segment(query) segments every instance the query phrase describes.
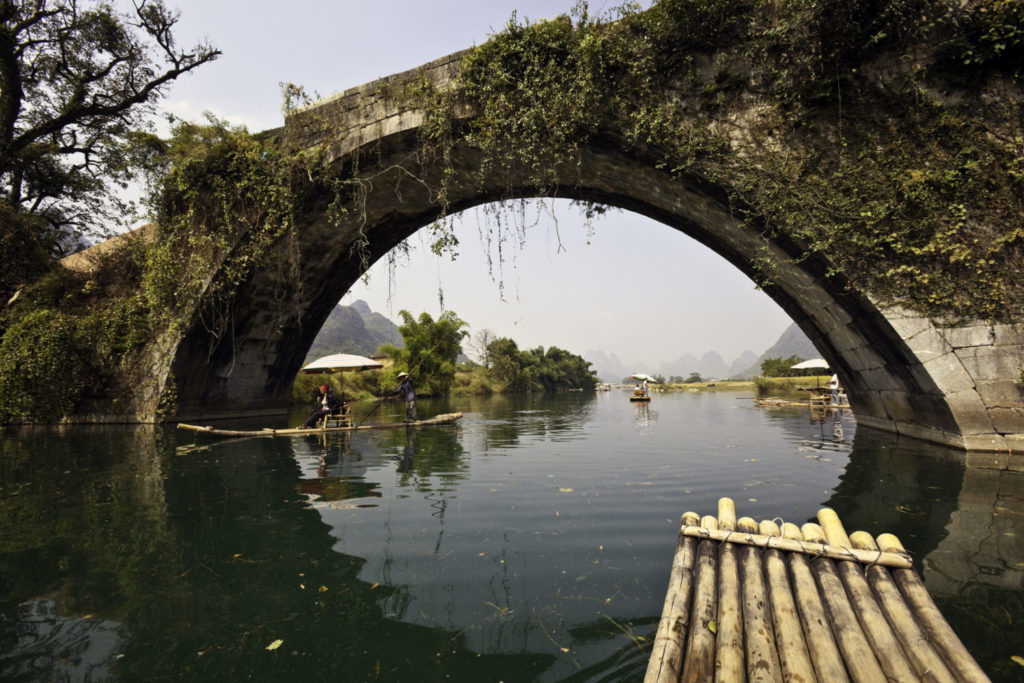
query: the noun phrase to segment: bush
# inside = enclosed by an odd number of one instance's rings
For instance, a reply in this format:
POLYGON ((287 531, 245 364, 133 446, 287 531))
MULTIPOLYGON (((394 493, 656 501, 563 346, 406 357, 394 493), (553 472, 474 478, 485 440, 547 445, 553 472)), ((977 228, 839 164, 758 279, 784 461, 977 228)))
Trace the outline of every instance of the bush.
POLYGON ((75 318, 51 309, 41 309, 29 313, 13 323, 7 330, 0 345, 0 422, 19 420, 43 422, 56 421, 72 413, 78 408, 85 389, 95 381, 87 360, 93 351, 84 341, 75 318))

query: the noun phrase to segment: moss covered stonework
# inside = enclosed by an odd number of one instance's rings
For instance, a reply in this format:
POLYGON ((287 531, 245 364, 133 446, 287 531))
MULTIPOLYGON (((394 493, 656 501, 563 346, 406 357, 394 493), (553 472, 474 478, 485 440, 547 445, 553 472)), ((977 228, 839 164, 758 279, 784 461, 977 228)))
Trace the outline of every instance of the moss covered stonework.
MULTIPOLYGON (((977 451, 1006 452, 1024 447, 1024 402, 1021 397, 1024 206, 1024 133, 1021 122, 1022 4, 1000 0, 885 2, 769 2, 666 0, 646 11, 595 19, 579 5, 572 16, 525 26, 515 21, 482 46, 288 112, 285 127, 261 134, 259 152, 246 166, 246 196, 210 185, 222 170, 198 162, 169 189, 165 221, 175 222, 222 196, 221 211, 204 210, 200 224, 221 225, 211 269, 187 276, 193 312, 173 315, 177 341, 166 345, 179 416, 280 409, 306 350, 336 301, 366 268, 419 228, 430 225, 439 252, 454 246, 444 218, 467 207, 534 196, 573 197, 591 211, 608 204, 644 214, 701 241, 754 279, 787 311, 840 373, 860 423, 977 451), (250 218, 240 222, 228 206, 244 207, 250 218), (264 162, 269 183, 257 179, 264 162)), ((1018 466, 1012 456, 995 456, 988 464, 1018 466)))

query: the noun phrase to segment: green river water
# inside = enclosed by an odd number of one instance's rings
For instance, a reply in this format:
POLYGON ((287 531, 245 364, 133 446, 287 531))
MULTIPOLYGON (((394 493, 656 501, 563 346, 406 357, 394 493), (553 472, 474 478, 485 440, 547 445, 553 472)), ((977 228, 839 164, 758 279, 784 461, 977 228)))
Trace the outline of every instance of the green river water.
MULTIPOLYGON (((1024 655, 1024 474, 964 469, 955 452, 858 429, 853 414, 757 408, 748 393, 655 394, 650 404, 631 404, 623 391, 553 396, 419 401, 420 417, 461 410, 465 417, 455 426, 280 438, 219 439, 161 427, 55 427, 6 430, 0 449, 0 681, 641 681, 662 606, 681 513, 715 514, 719 496, 733 497, 739 515, 804 523, 826 506, 836 509, 849 531, 894 532, 914 556, 917 570, 947 619, 993 680, 1023 680, 1024 669, 1010 658, 1024 655)), ((274 421, 224 423, 225 427, 285 426, 303 419, 294 415, 274 421)), ((402 405, 389 402, 369 420, 401 419, 402 405)))

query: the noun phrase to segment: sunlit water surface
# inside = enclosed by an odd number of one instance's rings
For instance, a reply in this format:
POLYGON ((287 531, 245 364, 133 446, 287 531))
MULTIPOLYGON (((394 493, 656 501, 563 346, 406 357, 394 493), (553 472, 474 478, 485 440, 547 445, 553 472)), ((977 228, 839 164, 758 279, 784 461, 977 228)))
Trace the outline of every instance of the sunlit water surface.
MULTIPOLYGON (((661 610, 681 513, 715 514, 719 496, 734 498, 739 515, 804 523, 823 506, 835 507, 848 529, 899 535, 945 615, 994 680, 1020 680, 1023 669, 1009 658, 1024 653, 1024 476, 1005 472, 965 470, 952 452, 857 429, 852 414, 757 408, 747 393, 656 394, 650 404, 633 404, 617 392, 420 402, 420 415, 463 410, 459 426, 280 438, 218 439, 165 428, 50 428, 7 432, 0 455, 0 680, 10 680, 641 681, 661 610)), ((389 402, 368 420, 391 421, 402 408, 389 402)))

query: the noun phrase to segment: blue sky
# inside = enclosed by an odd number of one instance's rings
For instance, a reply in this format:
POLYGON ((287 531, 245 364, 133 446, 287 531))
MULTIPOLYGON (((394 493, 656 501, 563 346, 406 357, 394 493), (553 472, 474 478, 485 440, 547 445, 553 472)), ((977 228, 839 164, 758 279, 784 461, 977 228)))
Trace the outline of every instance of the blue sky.
MULTIPOLYGON (((521 347, 558 346, 580 354, 594 348, 618 355, 623 362, 653 367, 687 353, 720 352, 728 363, 748 348, 759 355, 770 346, 790 323, 788 316, 730 264, 689 237, 639 215, 617 211, 597 220, 589 232, 569 204, 548 202, 538 208, 540 220, 527 229, 524 247, 507 256, 499 278, 488 274, 487 251, 478 234, 488 225, 482 210, 465 212, 456 222, 460 256, 455 260, 432 255, 419 233, 411 238, 412 256, 390 278, 383 260, 370 271, 369 284, 359 283, 341 302, 366 301, 374 309, 395 319, 399 310, 440 315, 442 303, 470 324, 472 333, 484 328, 516 340, 521 347)), ((287 3, 244 0, 168 0, 167 5, 182 12, 176 38, 185 47, 204 37, 225 53, 220 59, 175 83, 164 108, 185 119, 199 120, 206 111, 255 131, 282 125, 280 82, 294 82, 310 92, 324 96, 420 65, 447 54, 479 44, 504 27, 515 10, 519 18, 548 19, 570 11, 573 3, 553 0, 367 1, 293 0, 287 3)), ((591 2, 592 13, 613 3, 591 2)))

